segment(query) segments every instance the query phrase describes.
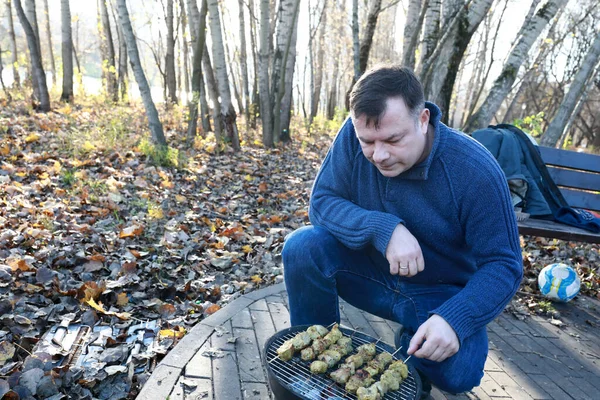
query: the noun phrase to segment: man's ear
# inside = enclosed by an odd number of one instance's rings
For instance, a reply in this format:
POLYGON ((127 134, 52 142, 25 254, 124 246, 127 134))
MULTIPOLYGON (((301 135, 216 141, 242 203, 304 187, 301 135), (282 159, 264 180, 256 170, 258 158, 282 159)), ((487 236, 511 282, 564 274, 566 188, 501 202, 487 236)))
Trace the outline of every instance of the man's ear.
POLYGON ((430 110, 426 108, 424 108, 421 112, 419 118, 419 122, 420 128, 422 133, 425 134, 427 133, 430 116, 430 110))

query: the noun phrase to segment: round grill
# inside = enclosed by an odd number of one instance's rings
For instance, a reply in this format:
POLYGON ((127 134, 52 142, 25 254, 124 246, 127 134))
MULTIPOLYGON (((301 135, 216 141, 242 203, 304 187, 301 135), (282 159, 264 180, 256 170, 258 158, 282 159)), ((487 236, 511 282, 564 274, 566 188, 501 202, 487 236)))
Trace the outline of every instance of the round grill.
MULTIPOLYGON (((292 338, 298 333, 307 329, 311 325, 299 325, 281 331, 272 336, 267 342, 264 351, 270 387, 277 400, 299 399, 308 400, 334 400, 349 399, 356 400, 357 396, 348 392, 342 387, 329 378, 328 374, 337 368, 335 367, 322 375, 312 375, 309 368, 311 361, 302 361, 297 352, 291 360, 284 362, 278 358, 276 350, 287 340, 292 338)), ((409 376, 402 383, 399 390, 387 392, 383 400, 411 400, 420 399, 421 389, 421 381, 414 368, 409 365, 409 376)), ((362 344, 377 342, 377 339, 365 334, 343 327, 339 328, 345 336, 351 337, 355 349, 362 344)), ((378 353, 385 351, 393 354, 395 350, 392 346, 380 341, 376 345, 378 353)), ((393 356, 395 360, 400 359, 399 353, 393 356)), ((351 355, 347 354, 344 359, 351 355)), ((340 361, 339 365, 344 361, 340 361)))

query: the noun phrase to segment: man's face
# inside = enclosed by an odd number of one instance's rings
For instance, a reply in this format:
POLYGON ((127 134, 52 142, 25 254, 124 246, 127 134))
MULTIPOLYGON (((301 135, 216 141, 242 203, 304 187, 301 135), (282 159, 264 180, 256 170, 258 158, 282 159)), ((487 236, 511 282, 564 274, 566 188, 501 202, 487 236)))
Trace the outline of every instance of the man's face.
POLYGON ((381 174, 387 177, 395 177, 422 161, 426 147, 427 130, 429 121, 429 110, 425 108, 417 118, 411 115, 402 98, 389 98, 386 103, 386 109, 380 121, 379 129, 375 128, 373 124, 367 127, 365 115, 352 119, 362 150, 367 159, 377 167, 381 174))

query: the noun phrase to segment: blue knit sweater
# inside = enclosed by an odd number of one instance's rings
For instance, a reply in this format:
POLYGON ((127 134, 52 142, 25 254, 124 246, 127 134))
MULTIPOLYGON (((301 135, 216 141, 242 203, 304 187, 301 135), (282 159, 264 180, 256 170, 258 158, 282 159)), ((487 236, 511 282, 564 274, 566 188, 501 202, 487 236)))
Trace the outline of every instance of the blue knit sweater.
POLYGON ((502 171, 493 157, 481 144, 462 133, 447 127, 440 122, 441 112, 433 103, 426 103, 435 132, 432 150, 427 159, 396 177, 387 179, 364 157, 350 118, 345 122, 333 143, 321 167, 314 184, 310 202, 309 216, 312 224, 326 228, 343 244, 352 249, 362 249, 372 245, 385 256, 386 247, 396 226, 401 223, 415 236, 421 246, 425 263, 424 271, 411 278, 400 278, 412 282, 426 284, 449 284, 463 287, 460 292, 431 313, 440 315, 452 326, 461 342, 498 316, 515 293, 522 279, 522 259, 518 230, 506 180, 502 171))

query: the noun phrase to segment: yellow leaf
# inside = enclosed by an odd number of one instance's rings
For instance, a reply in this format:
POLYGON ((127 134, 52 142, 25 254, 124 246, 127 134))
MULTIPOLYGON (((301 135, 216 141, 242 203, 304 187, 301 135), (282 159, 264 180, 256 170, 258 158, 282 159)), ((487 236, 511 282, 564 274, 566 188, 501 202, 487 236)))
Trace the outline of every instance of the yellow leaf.
POLYGON ((91 299, 87 300, 87 304, 88 304, 93 308, 101 313, 106 314, 107 312, 104 308, 101 302, 99 305, 93 298, 89 298, 91 299))
POLYGON ((250 182, 250 181, 254 180, 253 179, 249 174, 244 177, 245 180, 250 182))
POLYGON ((249 245, 245 245, 242 247, 242 251, 247 254, 251 253, 252 251, 252 247, 249 245))
POLYGON ((129 300, 127 294, 122 292, 123 293, 119 293, 117 299, 116 304, 121 307, 127 305, 129 300))
POLYGON ((160 339, 172 337, 175 338, 182 338, 186 333, 186 329, 183 327, 177 326, 173 329, 169 329, 161 330, 159 332, 159 337, 160 339))
POLYGON ((164 218, 164 213, 161 207, 151 207, 153 208, 149 208, 148 213, 149 217, 152 218, 156 219, 160 219, 164 218))
POLYGON ((40 139, 40 135, 39 135, 35 133, 32 133, 26 137, 25 140, 26 143, 30 143, 38 141, 40 139))
POLYGON ((184 196, 182 195, 176 195, 175 198, 177 202, 181 203, 186 201, 188 199, 184 196))
POLYGON ((8 143, 7 143, 0 145, 0 155, 5 156, 7 156, 10 152, 10 147, 8 143))
POLYGON ((257 275, 253 275, 251 278, 251 281, 255 284, 261 284, 263 281, 261 277, 257 275))

